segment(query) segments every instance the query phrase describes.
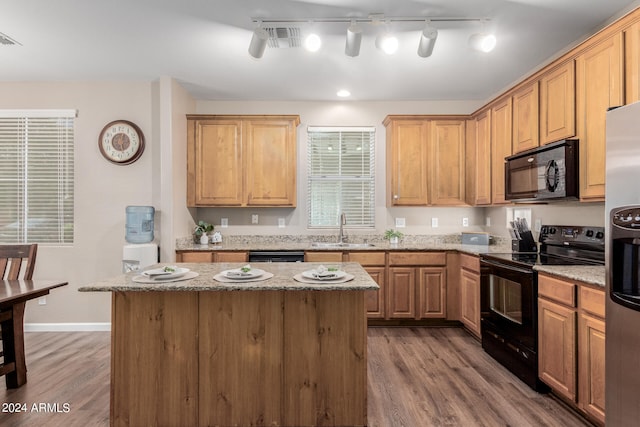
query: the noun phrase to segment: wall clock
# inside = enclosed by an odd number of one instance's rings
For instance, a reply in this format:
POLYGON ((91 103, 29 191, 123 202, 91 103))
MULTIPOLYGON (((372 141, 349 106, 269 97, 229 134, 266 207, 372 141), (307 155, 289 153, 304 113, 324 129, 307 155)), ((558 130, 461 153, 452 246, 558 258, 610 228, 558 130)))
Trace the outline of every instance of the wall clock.
POLYGON ((98 144, 101 153, 107 160, 115 164, 122 165, 127 165, 136 161, 143 153, 145 146, 144 135, 138 126, 131 122, 126 120, 116 120, 105 125, 100 134, 98 144))

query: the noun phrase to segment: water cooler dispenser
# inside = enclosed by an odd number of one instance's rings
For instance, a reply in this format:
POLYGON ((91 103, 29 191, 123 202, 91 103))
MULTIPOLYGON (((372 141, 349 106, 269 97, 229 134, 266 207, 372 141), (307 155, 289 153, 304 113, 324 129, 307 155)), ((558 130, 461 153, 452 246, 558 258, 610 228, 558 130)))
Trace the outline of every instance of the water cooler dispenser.
POLYGON ((152 242, 154 239, 154 219, 155 209, 151 206, 126 206, 126 229, 125 238, 128 244, 123 247, 122 267, 124 272, 139 270, 158 262, 158 246, 152 242))
POLYGON ((610 266, 610 294, 613 301, 629 308, 640 311, 640 206, 624 206, 612 209, 611 214, 611 243, 610 266))

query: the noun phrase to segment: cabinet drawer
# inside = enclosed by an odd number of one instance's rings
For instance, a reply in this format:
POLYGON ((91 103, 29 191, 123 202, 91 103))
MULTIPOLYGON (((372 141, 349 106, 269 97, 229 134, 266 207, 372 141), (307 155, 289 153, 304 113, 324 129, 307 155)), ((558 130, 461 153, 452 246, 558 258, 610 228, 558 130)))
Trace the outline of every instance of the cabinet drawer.
POLYGON ((446 252, 391 252, 389 255, 389 264, 393 266, 408 265, 428 265, 432 266, 439 265, 446 265, 446 252))
POLYGON ((319 252, 305 252, 305 262, 342 262, 342 258, 343 256, 342 252, 332 252, 323 251, 319 252))
POLYGON ((349 252, 348 255, 348 260, 351 262, 357 262, 364 266, 385 266, 385 252, 349 252))
POLYGON ((196 252, 185 252, 177 254, 176 258, 177 262, 194 263, 209 263, 213 262, 213 252, 198 251, 196 252))
POLYGON ((480 271, 480 260, 478 256, 469 255, 465 254, 460 254, 460 267, 471 271, 479 273, 480 271))
POLYGON ((567 305, 571 307, 576 307, 576 287, 574 283, 553 277, 539 274, 538 279, 538 294, 556 302, 567 305))
POLYGON ((585 286, 580 286, 579 291, 579 303, 582 310, 605 319, 605 291, 585 286))

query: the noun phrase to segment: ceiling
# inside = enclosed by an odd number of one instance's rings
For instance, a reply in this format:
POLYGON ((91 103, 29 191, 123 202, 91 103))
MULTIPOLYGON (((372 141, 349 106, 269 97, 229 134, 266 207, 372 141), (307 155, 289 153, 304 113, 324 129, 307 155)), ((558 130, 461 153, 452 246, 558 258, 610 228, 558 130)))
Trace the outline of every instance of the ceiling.
POLYGON ((0 9, 0 31, 20 45, 0 45, 0 81, 34 81, 155 80, 161 76, 175 77, 197 100, 276 100, 311 101, 336 100, 337 89, 348 89, 352 94, 349 99, 361 101, 412 100, 487 100, 563 50, 601 27, 613 17, 638 5, 638 1, 618 0, 238 0, 119 0, 98 1, 76 0, 4 0, 0 9), (359 57, 344 55, 346 24, 312 24, 317 32, 324 36, 321 51, 312 54, 301 48, 267 48, 261 60, 253 59, 247 51, 255 26, 253 18, 278 19, 365 18, 373 13, 382 13, 385 17, 448 18, 488 18, 484 30, 493 31, 499 41, 493 53, 482 53, 471 50, 466 43, 470 35, 481 30, 480 22, 433 22, 439 33, 433 54, 427 58, 418 57, 416 50, 423 23, 390 23, 390 29, 399 33, 400 49, 394 56, 385 55, 373 46, 378 26, 363 23, 363 39, 359 57))

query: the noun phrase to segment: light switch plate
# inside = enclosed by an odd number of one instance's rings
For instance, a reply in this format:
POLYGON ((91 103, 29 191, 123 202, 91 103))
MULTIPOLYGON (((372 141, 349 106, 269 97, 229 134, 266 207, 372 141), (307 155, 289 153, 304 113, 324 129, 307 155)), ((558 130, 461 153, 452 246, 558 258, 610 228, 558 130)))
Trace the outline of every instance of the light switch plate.
POLYGON ((540 232, 541 228, 541 221, 540 219, 536 219, 535 222, 535 229, 534 229, 536 232, 540 232))
POLYGON ((228 218, 221 218, 221 228, 227 228, 228 226, 228 218))
POLYGON ((278 227, 281 228, 285 228, 285 218, 278 218, 278 227))
POLYGON ((395 227, 398 228, 402 228, 406 227, 406 222, 405 218, 395 218, 395 227))
POLYGON ((432 228, 437 228, 438 226, 438 219, 439 218, 435 217, 431 219, 431 224, 432 228))
POLYGON ((485 224, 485 226, 489 227, 490 225, 491 227, 491 219, 490 217, 486 217, 485 224))

